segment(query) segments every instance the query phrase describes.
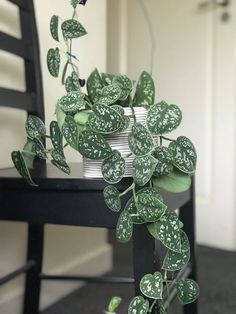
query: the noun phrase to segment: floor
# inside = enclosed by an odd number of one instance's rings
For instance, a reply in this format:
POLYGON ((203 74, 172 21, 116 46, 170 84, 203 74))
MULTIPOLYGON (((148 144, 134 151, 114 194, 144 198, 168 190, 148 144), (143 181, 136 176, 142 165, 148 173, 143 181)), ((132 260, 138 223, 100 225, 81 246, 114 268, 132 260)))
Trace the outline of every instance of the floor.
MULTIPOLYGON (((236 253, 232 253, 204 247, 198 247, 198 262, 199 284, 201 289, 201 293, 199 303, 199 314, 236 314, 236 253)), ((117 295, 123 298, 123 302, 116 314, 123 314, 127 313, 127 308, 129 301, 132 297, 132 286, 122 285, 102 285, 90 284, 75 292, 61 300, 43 312, 43 314, 104 314, 107 304, 112 296, 117 295)), ((113 274, 127 275, 131 273, 131 269, 127 267, 131 258, 130 253, 126 248, 119 246, 116 248, 115 267, 113 274)), ((181 307, 176 303, 174 310, 171 314, 181 314, 181 307)))

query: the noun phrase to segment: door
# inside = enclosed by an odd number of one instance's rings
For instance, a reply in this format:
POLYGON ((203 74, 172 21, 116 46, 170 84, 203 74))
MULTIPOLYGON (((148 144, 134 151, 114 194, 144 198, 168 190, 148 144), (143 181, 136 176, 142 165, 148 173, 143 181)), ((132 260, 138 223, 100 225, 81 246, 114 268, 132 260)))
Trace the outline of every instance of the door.
POLYGON ((118 5, 115 0, 110 1, 110 20, 114 14, 119 17, 118 32, 114 28, 114 23, 110 27, 110 42, 117 46, 119 53, 119 58, 109 57, 109 69, 125 72, 136 80, 143 69, 150 70, 153 56, 153 76, 156 82, 157 96, 157 101, 162 100, 179 105, 183 112, 183 122, 180 128, 174 135, 186 135, 195 143, 198 153, 198 169, 196 177, 197 185, 197 235, 199 243, 216 247, 232 250, 236 249, 236 232, 235 179, 236 175, 235 162, 236 125, 235 78, 236 34, 236 1, 212 0, 204 2, 200 0, 121 0, 118 5))

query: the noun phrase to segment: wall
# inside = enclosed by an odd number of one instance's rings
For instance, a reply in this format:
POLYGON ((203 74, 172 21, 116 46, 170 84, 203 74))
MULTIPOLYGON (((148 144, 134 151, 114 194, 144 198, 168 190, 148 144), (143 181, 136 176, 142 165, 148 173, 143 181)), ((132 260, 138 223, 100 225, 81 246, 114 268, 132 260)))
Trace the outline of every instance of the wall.
MULTIPOLYGON (((44 270, 53 273, 75 273, 86 274, 90 273, 99 274, 109 270, 111 263, 111 252, 110 247, 106 242, 106 230, 92 230, 88 228, 82 228, 51 226, 46 226, 46 238, 44 270)), ((80 67, 81 76, 87 77, 89 72, 96 66, 104 71, 106 67, 106 0, 90 1, 86 7, 80 6, 78 12, 81 22, 87 29, 89 36, 79 39, 74 48, 81 62, 80 67)), ((65 19, 71 16, 70 1, 60 0, 51 1, 41 0, 35 2, 40 41, 42 70, 44 82, 44 91, 46 111, 46 125, 53 119, 54 107, 57 100, 64 92, 60 85, 60 81, 55 79, 50 76, 45 65, 47 50, 57 44, 49 36, 49 19, 55 13, 65 19)), ((23 264, 25 260, 26 250, 26 224, 0 222, 0 277, 23 264)), ((24 113, 0 107, 0 145, 1 149, 0 168, 11 166, 10 155, 12 150, 21 148, 25 141, 24 123, 26 117, 24 113)), ((20 59, 0 51, 0 86, 13 87, 24 91, 23 63, 20 59)), ((8 284, 0 289, 0 314, 20 314, 22 289, 24 277, 8 284)), ((5 0, 0 1, 0 29, 20 38, 18 13, 14 5, 10 4, 5 0)), ((43 286, 42 303, 44 307, 78 286, 77 284, 53 284, 45 283, 43 286)), ((67 154, 68 161, 81 161, 80 156, 71 150, 67 154)))

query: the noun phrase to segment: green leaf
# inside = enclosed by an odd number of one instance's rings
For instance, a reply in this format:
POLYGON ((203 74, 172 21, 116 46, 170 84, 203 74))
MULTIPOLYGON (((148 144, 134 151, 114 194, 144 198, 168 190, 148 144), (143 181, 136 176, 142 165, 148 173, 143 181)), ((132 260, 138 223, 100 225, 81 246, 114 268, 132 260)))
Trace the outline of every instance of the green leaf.
POLYGON ((116 212, 120 211, 121 207, 121 203, 120 196, 119 192, 116 187, 110 185, 104 188, 103 194, 104 200, 108 208, 113 211, 116 212))
POLYGON ((95 69, 90 75, 88 79, 87 80, 87 85, 86 83, 88 95, 90 99, 93 103, 96 103, 99 99, 101 95, 101 90, 103 89, 104 85, 104 84, 100 75, 97 69, 95 69))
POLYGON ((79 125, 84 126, 87 124, 90 113, 83 111, 76 113, 74 117, 75 122, 79 125))
POLYGON ((42 159, 47 159, 46 149, 45 148, 43 144, 38 138, 34 138, 33 141, 34 142, 33 147, 33 151, 36 155, 37 156, 42 159))
POLYGON ((145 299, 141 296, 135 296, 131 301, 129 305, 128 312, 128 314, 147 314, 149 309, 149 301, 145 299))
POLYGON ((158 234, 157 233, 156 228, 154 223, 150 224, 148 224, 147 227, 148 231, 150 234, 151 235, 156 239, 159 240, 158 234))
POLYGON ((132 132, 129 135, 128 139, 129 145, 130 150, 137 156, 142 156, 146 155, 150 153, 154 147, 154 142, 152 137, 148 130, 147 130, 145 126, 140 123, 136 123, 132 128, 132 132))
POLYGON ((195 148, 193 144, 188 138, 184 136, 179 136, 176 141, 174 141, 169 144, 169 148, 171 151, 174 158, 174 164, 177 168, 183 172, 188 174, 192 174, 195 172, 196 168, 197 158, 197 154, 195 148))
POLYGON ((137 196, 137 203, 136 201, 137 212, 142 218, 145 222, 155 222, 161 218, 164 214, 167 208, 167 207, 163 202, 163 200, 161 196, 152 188, 147 188, 140 192, 137 196))
POLYGON ((30 115, 29 115, 26 122, 25 126, 26 132, 29 138, 33 139, 34 138, 40 138, 46 135, 46 129, 44 124, 42 120, 36 116, 30 115))
POLYGON ((111 156, 112 154, 112 150, 110 146, 107 141, 103 138, 103 136, 90 130, 85 130, 80 136, 78 149, 82 156, 83 156, 90 159, 101 160, 105 159, 111 156))
POLYGON ((71 0, 71 5, 75 8, 76 8, 80 1, 81 0, 71 0))
POLYGON ((52 144, 55 150, 56 151, 63 157, 64 157, 63 142, 63 137, 61 131, 60 131, 58 123, 56 121, 52 121, 50 124, 50 135, 52 144))
POLYGON ((156 272, 152 275, 153 274, 147 274, 144 276, 143 277, 140 282, 140 289, 142 293, 143 294, 147 297, 153 299, 162 299, 163 287, 163 278, 161 273, 160 272, 156 272))
POLYGON ((165 102, 163 101, 159 103, 152 106, 149 110, 147 117, 147 126, 150 132, 155 135, 159 135, 163 134, 168 133, 176 129, 180 124, 182 120, 182 115, 181 111, 178 106, 174 105, 169 105, 165 102))
POLYGON ((76 150, 78 150, 78 145, 79 135, 77 125, 72 116, 67 116, 65 119, 65 121, 62 127, 62 133, 67 142, 70 146, 76 150))
POLYGON ((121 89, 118 85, 114 84, 110 84, 112 85, 105 86, 101 91, 101 94, 98 101, 100 104, 109 105, 114 104, 120 98, 121 94, 121 89))
POLYGON ((148 72, 144 71, 141 75, 138 81, 136 91, 134 96, 133 105, 135 107, 140 106, 145 107, 149 107, 153 105, 154 104, 155 94, 155 87, 154 82, 151 76, 148 72))
POLYGON ((36 155, 33 152, 33 146, 34 142, 30 139, 29 138, 27 142, 24 146, 22 153, 22 155, 24 159, 26 166, 28 169, 32 169, 33 167, 33 163, 36 155))
POLYGON ((87 33, 85 29, 77 20, 73 19, 69 19, 69 20, 64 21, 61 26, 64 38, 67 39, 71 39, 78 38, 87 34, 87 33))
POLYGON ((132 219, 130 215, 127 211, 123 211, 120 216, 117 223, 116 230, 116 237, 119 242, 125 243, 129 241, 132 236, 133 230, 133 226, 132 219))
POLYGON ((104 160, 101 168, 103 176, 105 181, 111 184, 115 184, 119 182, 123 177, 125 173, 125 161, 123 157, 121 156, 120 152, 115 150, 112 155, 108 158, 104 160))
POLYGON ((107 73, 101 73, 101 76, 104 86, 109 85, 111 85, 113 80, 115 76, 115 75, 107 73))
POLYGON ((88 120, 88 124, 91 129, 96 132, 103 134, 109 134, 113 133, 119 129, 121 125, 122 119, 121 115, 114 109, 113 108, 103 104, 95 104, 93 107, 93 113, 91 113, 88 120))
POLYGON ((47 66, 50 74, 54 77, 58 77, 59 73, 60 65, 60 55, 59 50, 58 48, 54 49, 52 48, 48 50, 47 57, 47 66))
POLYGON ((179 220, 177 215, 174 211, 168 210, 167 209, 165 213, 161 218, 161 219, 155 222, 156 233, 157 233, 158 238, 162 243, 165 246, 169 249, 176 252, 181 253, 181 242, 180 229, 179 220))
POLYGON ((153 155, 156 160, 156 165, 155 170, 153 174, 155 176, 163 176, 168 174, 172 172, 173 170, 173 157, 170 150, 167 147, 161 146, 157 147, 156 147, 153 153, 153 155))
MULTIPOLYGON (((142 224, 146 222, 137 214, 137 210, 135 202, 134 197, 131 197, 126 204, 125 209, 124 207, 124 211, 127 211, 130 215, 133 223, 136 224, 142 224)), ((140 191, 136 194, 137 196, 139 192, 140 194, 140 191)))
POLYGON ((57 121, 58 124, 60 131, 65 120, 66 115, 64 111, 60 108, 58 104, 56 106, 56 110, 55 112, 57 120, 57 121))
POLYGON ((79 91, 81 89, 79 81, 79 77, 77 73, 74 70, 71 75, 66 78, 65 85, 66 90, 68 93, 74 91, 79 91))
POLYGON ((70 92, 61 98, 58 102, 58 106, 66 113, 74 113, 77 111, 81 109, 84 109, 85 106, 84 95, 82 92, 78 91, 74 91, 70 92))
POLYGON ((197 300, 200 292, 198 284, 193 280, 191 279, 183 279, 177 282, 177 295, 180 301, 184 304, 188 304, 193 302, 197 300))
POLYGON ((115 313, 113 312, 118 308, 122 301, 122 298, 116 296, 112 298, 110 302, 108 307, 108 311, 111 313, 115 313))
POLYGON ((124 108, 122 106, 118 105, 112 105, 112 107, 111 108, 117 111, 120 115, 121 116, 123 117, 125 113, 124 108))
POLYGON ((119 100, 125 101, 130 94, 132 90, 132 81, 125 75, 117 75, 119 76, 115 76, 112 83, 117 85, 119 86, 121 90, 121 94, 119 98, 119 100))
POLYGON ((189 262, 190 258, 190 246, 188 238, 186 234, 183 230, 180 230, 181 238, 181 253, 173 252, 175 251, 168 250, 163 263, 162 269, 169 271, 176 271, 180 270, 189 262))
POLYGON ((28 169, 26 165, 23 157, 20 151, 13 151, 11 155, 11 157, 15 167, 21 176, 26 180, 29 185, 33 186, 37 186, 38 185, 34 183, 32 179, 28 169))
POLYGON ((133 161, 133 176, 134 180, 139 186, 143 186, 147 184, 150 180, 152 176, 156 165, 156 161, 153 156, 149 155, 145 156, 139 157, 135 157, 133 161))
POLYGON ((153 177, 152 181, 155 188, 161 188, 170 192, 177 193, 183 192, 187 190, 191 187, 191 178, 189 175, 182 172, 175 168, 170 174, 164 176, 158 177, 153 177))
POLYGON ((122 120, 120 128, 114 133, 121 133, 127 130, 130 124, 130 117, 126 116, 124 116, 122 120))
POLYGON ((70 168, 68 164, 67 164, 64 156, 63 156, 55 150, 53 150, 51 154, 51 155, 53 159, 52 161, 51 159, 51 163, 59 169, 67 174, 70 174, 70 168))
POLYGON ((50 21, 50 29, 51 35, 54 40, 59 41, 58 32, 59 17, 55 15, 53 15, 50 21))

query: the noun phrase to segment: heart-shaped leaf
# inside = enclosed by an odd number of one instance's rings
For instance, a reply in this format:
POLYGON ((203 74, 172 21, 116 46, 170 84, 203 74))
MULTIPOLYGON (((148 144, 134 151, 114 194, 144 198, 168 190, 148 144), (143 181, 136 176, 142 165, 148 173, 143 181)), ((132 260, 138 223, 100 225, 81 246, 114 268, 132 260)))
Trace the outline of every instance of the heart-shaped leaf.
POLYGON ((72 116, 67 116, 65 119, 65 121, 62 127, 62 133, 67 142, 70 146, 76 150, 78 149, 79 132, 78 131, 77 125, 72 116))
POLYGON ((125 173, 125 161, 123 157, 121 156, 120 152, 115 150, 112 155, 108 158, 104 160, 101 168, 103 176, 106 182, 110 183, 111 184, 115 184, 119 182, 123 177, 125 173))
POLYGON ((25 126, 26 132, 29 138, 33 139, 34 138, 40 138, 45 136, 46 134, 46 129, 44 124, 42 120, 36 116, 30 115, 29 115, 26 122, 25 126))
POLYGON ((43 144, 38 138, 34 138, 33 140, 34 144, 33 142, 33 148, 32 148, 34 153, 35 153, 36 156, 42 159, 47 159, 46 149, 45 148, 43 144))
POLYGON ((54 149, 51 153, 51 155, 53 159, 51 161, 52 164, 62 171, 67 174, 70 174, 70 168, 68 164, 66 162, 64 155, 63 156, 58 152, 55 150, 54 149))
POLYGON ((160 219, 164 214, 167 208, 159 194, 152 188, 148 188, 140 192, 137 196, 137 200, 136 205, 137 209, 137 213, 142 217, 144 221, 149 222, 154 222, 160 219))
POLYGON ((99 102, 100 104, 109 105, 114 104, 120 98, 121 94, 121 89, 118 85, 114 84, 110 84, 112 85, 105 86, 101 91, 101 94, 99 98, 99 102))
POLYGON ((101 95, 101 90, 103 89, 104 85, 103 81, 97 69, 95 69, 90 75, 87 80, 87 89, 88 95, 90 99, 93 103, 96 103, 99 99, 101 95))
POLYGON ((178 106, 174 105, 169 105, 165 102, 163 101, 159 103, 152 106, 149 111, 147 117, 147 125, 150 132, 155 135, 159 135, 163 134, 168 133, 176 129, 180 124, 182 120, 182 115, 181 111, 178 106))
POLYGON ((200 292, 198 284, 193 280, 191 279, 183 279, 177 282, 177 295, 180 301, 184 304, 188 304, 193 302, 197 300, 199 296, 199 292, 200 292))
POLYGON ((74 113, 77 111, 81 109, 84 109, 85 106, 84 95, 82 92, 78 91, 74 91, 70 92, 61 98, 58 102, 58 106, 66 113, 74 113))
POLYGON ((33 181, 30 174, 28 169, 26 165, 23 157, 20 151, 13 151, 11 155, 11 157, 15 167, 21 176, 26 180, 29 185, 33 186, 37 186, 33 181))
POLYGON ((87 34, 86 30, 85 29, 77 20, 73 19, 69 19, 69 20, 64 21, 61 26, 64 38, 67 39, 69 39, 78 38, 87 34))
POLYGON ((149 298, 154 299, 162 299, 163 285, 163 278, 161 273, 160 272, 156 272, 152 275, 153 274, 147 274, 144 276, 143 277, 140 282, 140 289, 143 294, 149 298))
POLYGON ((63 157, 64 157, 63 144, 63 137, 61 131, 60 131, 58 123, 56 121, 52 121, 50 124, 50 133, 51 141, 55 151, 61 155, 63 157))
POLYGON ((53 15, 50 21, 50 29, 51 35, 54 40, 59 41, 58 34, 58 29, 59 17, 55 15, 53 15))
POLYGON ((173 252, 175 251, 168 250, 163 263, 162 269, 169 271, 176 271, 180 270, 189 262, 190 258, 190 246, 188 238, 186 234, 183 230, 180 230, 181 238, 181 253, 173 252))
POLYGON ((133 161, 133 176, 134 180, 139 186, 143 186, 147 184, 150 180, 152 176, 156 165, 156 161, 154 157, 150 155, 146 155, 148 156, 136 157, 133 161))
POLYGON ((93 113, 91 113, 88 120, 88 124, 91 129, 96 132, 103 134, 108 134, 113 133, 119 129, 121 125, 122 119, 121 115, 114 109, 113 108, 103 104, 98 103, 100 104, 95 104, 93 108, 93 113))
MULTIPOLYGON (((135 202, 134 197, 131 197, 126 204, 125 209, 123 210, 127 211, 130 215, 133 223, 136 224, 142 224, 146 222, 137 214, 137 210, 135 202)), ((139 191, 138 193, 135 195, 138 195, 139 191)))
POLYGON ((105 159, 111 156, 112 154, 112 150, 110 146, 107 141, 103 138, 103 136, 90 130, 86 130, 80 135, 78 149, 82 156, 83 156, 90 159, 101 160, 105 159))
POLYGON ((154 104, 155 94, 155 87, 154 82, 151 76, 148 72, 144 71, 141 75, 138 81, 135 94, 134 96, 133 105, 135 107, 140 106, 145 107, 149 107, 153 105, 154 104))
POLYGON ((112 107, 110 108, 112 108, 118 112, 122 117, 124 116, 125 112, 123 107, 119 105, 112 105, 112 107))
POLYGON ((47 66, 50 74, 54 77, 58 77, 59 73, 60 65, 60 55, 59 50, 58 48, 54 49, 52 48, 48 50, 47 57, 47 66))
POLYGON ((121 207, 121 203, 120 196, 119 192, 116 187, 110 185, 106 187, 105 188, 103 192, 104 200, 108 208, 113 211, 116 212, 120 211, 121 207))
POLYGON ((119 100, 126 100, 127 98, 130 94, 132 90, 132 81, 125 75, 118 75, 113 78, 113 84, 117 84, 120 88, 121 90, 121 94, 119 100))
POLYGON ((75 122, 79 125, 84 126, 87 124, 90 113, 83 111, 78 112, 77 114, 75 114, 74 118, 75 122))
POLYGON ((195 148, 193 144, 188 138, 184 136, 181 136, 177 138, 177 140, 170 143, 169 148, 171 151, 174 158, 174 165, 183 172, 188 174, 192 174, 195 172, 197 160, 197 154, 195 148))
POLYGON ((120 128, 114 133, 121 133, 127 130, 130 124, 130 117, 126 116, 124 116, 122 120, 120 128))
POLYGON ((65 85, 66 90, 68 93, 74 91, 79 91, 81 89, 80 86, 79 77, 78 75, 74 70, 71 75, 72 76, 68 76, 66 80, 65 85))
POLYGON ((170 150, 167 147, 161 146, 157 147, 156 147, 153 153, 153 155, 156 160, 156 165, 155 170, 153 174, 155 176, 161 176, 166 175, 173 171, 173 157, 170 150))
POLYGON ((159 177, 153 177, 152 181, 155 188, 161 188, 170 192, 177 193, 183 192, 187 190, 191 187, 191 179, 190 175, 184 173, 175 168, 172 172, 167 175, 159 177))
POLYGON ((136 123, 132 128, 132 132, 129 135, 128 139, 129 145, 129 147, 133 154, 137 156, 143 156, 149 154, 152 150, 154 146, 154 142, 153 139, 151 135, 148 131, 145 126, 140 123, 136 123))
POLYGON ((162 243, 165 246, 169 249, 176 252, 181 253, 181 242, 180 229, 179 220, 177 215, 174 211, 168 210, 167 209, 165 213, 161 218, 161 219, 155 222, 156 234, 157 232, 158 238, 162 243))
POLYGON ((110 313, 114 313, 117 308, 118 308, 122 301, 123 300, 119 297, 116 296, 112 298, 110 302, 108 308, 108 310, 110 313))
POLYGON ((117 223, 116 230, 116 237, 119 242, 125 243, 129 241, 132 236, 133 230, 133 226, 132 219, 130 215, 127 211, 123 211, 120 216, 117 223))
POLYGON ((146 314, 148 313, 149 305, 149 301, 145 299, 141 296, 135 296, 131 301, 129 305, 128 312, 128 314, 146 314))

